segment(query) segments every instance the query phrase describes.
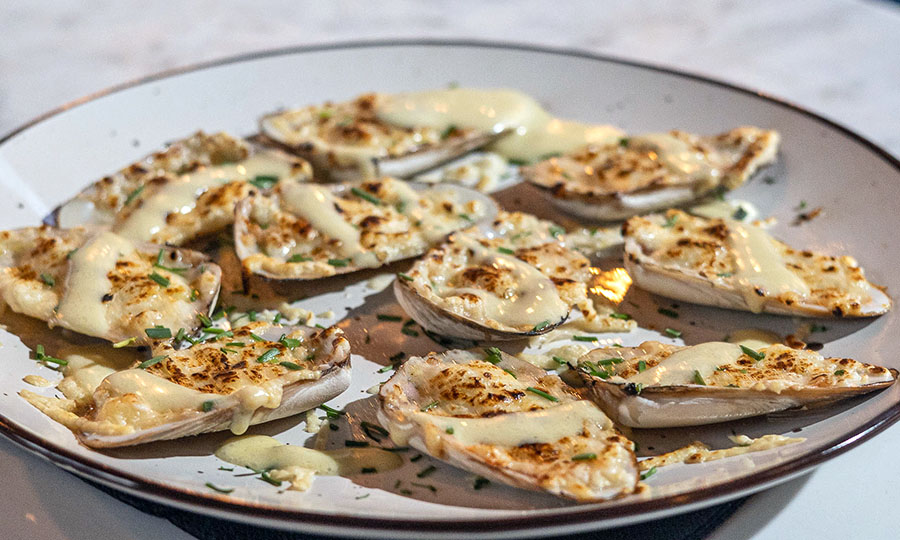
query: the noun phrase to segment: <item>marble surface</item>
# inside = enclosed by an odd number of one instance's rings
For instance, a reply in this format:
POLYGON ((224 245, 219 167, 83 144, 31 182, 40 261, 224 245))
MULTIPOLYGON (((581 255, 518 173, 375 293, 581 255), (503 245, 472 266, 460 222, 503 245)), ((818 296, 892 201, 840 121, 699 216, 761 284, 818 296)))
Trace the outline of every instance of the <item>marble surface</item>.
MULTIPOLYGON (((900 10, 895 3, 858 1, 654 2, 459 0, 454 2, 420 1, 259 1, 250 8, 245 2, 202 0, 179 3, 126 0, 5 0, 0 3, 0 135, 54 107, 106 87, 163 70, 252 51, 303 44, 382 38, 466 38, 522 42, 580 49, 683 69, 755 88, 810 108, 868 137, 896 155, 900 154, 900 61, 900 10)), ((868 443, 820 467, 814 473, 752 498, 713 538, 895 538, 888 523, 900 498, 893 481, 899 468, 887 475, 881 467, 895 460, 895 449, 900 445, 900 426, 895 426, 868 443), (865 513, 864 521, 846 518, 865 513)), ((0 471, 7 496, 0 506, 0 530, 12 538, 185 538, 189 537, 164 520, 147 516, 81 483, 69 475, 0 439, 0 471)))

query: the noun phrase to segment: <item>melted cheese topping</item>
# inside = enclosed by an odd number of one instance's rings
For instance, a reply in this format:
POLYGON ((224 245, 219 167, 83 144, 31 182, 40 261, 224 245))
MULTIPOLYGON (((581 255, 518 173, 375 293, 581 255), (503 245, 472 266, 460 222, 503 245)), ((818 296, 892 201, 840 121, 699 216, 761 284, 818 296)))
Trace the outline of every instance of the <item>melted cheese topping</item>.
POLYGON ((353 225, 346 221, 336 207, 336 199, 327 186, 294 183, 282 187, 281 193, 288 209, 293 213, 300 216, 325 235, 340 242, 339 251, 341 255, 352 258, 354 263, 359 266, 377 264, 377 259, 374 254, 365 250, 360 243, 360 232, 353 225))
POLYGON ((277 159, 273 153, 260 152, 239 163, 205 167, 191 173, 174 178, 151 195, 142 199, 139 206, 122 222, 117 225, 116 232, 125 237, 137 241, 148 241, 167 225, 167 217, 173 214, 189 214, 196 206, 198 197, 211 187, 235 180, 249 180, 261 175, 281 177, 289 176, 292 171, 292 163, 283 159, 277 159))
POLYGON ((105 336, 111 327, 107 316, 108 311, 102 300, 103 296, 110 290, 111 285, 108 274, 115 269, 116 261, 133 253, 136 249, 128 240, 110 232, 102 232, 78 249, 70 258, 70 269, 66 282, 65 292, 57 310, 57 317, 65 322, 66 327, 81 333, 96 336, 105 336))
POLYGON ((655 366, 628 378, 629 382, 640 383, 646 386, 653 385, 671 385, 694 384, 695 374, 699 372, 702 377, 706 377, 720 366, 734 363, 742 355, 742 351, 738 345, 724 342, 709 342, 685 348, 672 354, 655 366))
POLYGON ((457 126, 497 133, 508 130, 512 132, 494 145, 493 150, 507 158, 521 160, 534 160, 548 154, 567 152, 589 144, 605 143, 616 139, 623 134, 611 126, 592 125, 554 118, 542 108, 536 100, 518 91, 502 89, 453 88, 409 93, 386 96, 377 104, 376 113, 381 120, 390 124, 409 127, 427 126, 442 130, 457 126))
POLYGON ((461 235, 458 240, 471 253, 470 264, 477 266, 488 266, 509 273, 514 284, 513 288, 507 289, 502 296, 473 287, 449 287, 440 290, 438 294, 443 297, 471 294, 480 297, 487 318, 509 327, 535 326, 546 321, 555 322, 564 318, 569 313, 569 306, 561 299, 554 283, 536 268, 512 256, 489 250, 476 241, 461 235))
POLYGON ((566 437, 575 437, 583 434, 586 424, 592 424, 607 428, 611 426, 610 421, 597 406, 588 401, 581 400, 535 411, 507 413, 485 418, 466 418, 439 416, 421 412, 415 415, 419 423, 435 425, 440 431, 450 434, 465 445, 485 444, 512 447, 536 443, 554 443, 566 437))
POLYGON ((200 410, 205 401, 218 401, 222 397, 216 394, 204 393, 176 384, 140 369, 129 369, 110 374, 104 380, 98 389, 106 391, 111 395, 116 396, 133 395, 156 412, 163 413, 191 410, 200 410))
POLYGON ((272 437, 259 435, 253 435, 229 439, 215 451, 215 456, 229 463, 259 471, 289 471, 294 468, 311 470, 320 475, 351 475, 360 473, 363 468, 371 468, 381 472, 390 471, 403 465, 403 459, 395 453, 376 448, 346 448, 328 451, 316 450, 304 447, 284 444, 272 437))
POLYGON ((805 298, 810 292, 810 287, 796 274, 788 268, 772 237, 759 227, 746 226, 728 219, 729 243, 735 258, 735 276, 741 286, 740 290, 752 312, 761 312, 765 296, 758 293, 756 289, 762 289, 765 293, 777 295, 785 293, 793 293, 805 298))

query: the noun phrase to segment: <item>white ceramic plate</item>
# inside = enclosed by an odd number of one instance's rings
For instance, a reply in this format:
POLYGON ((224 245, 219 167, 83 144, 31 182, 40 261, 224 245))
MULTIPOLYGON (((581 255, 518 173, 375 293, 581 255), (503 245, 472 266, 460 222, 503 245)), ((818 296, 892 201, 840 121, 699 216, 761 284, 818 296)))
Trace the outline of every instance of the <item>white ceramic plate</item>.
MULTIPOLYGON (((710 134, 748 123, 781 131, 784 142, 780 164, 763 174, 775 183, 753 180, 732 196, 749 200, 779 221, 773 233, 793 244, 858 257, 873 282, 900 289, 897 201, 900 197, 900 163, 868 141, 824 119, 763 95, 683 73, 579 53, 494 44, 416 42, 360 44, 293 49, 244 57, 154 77, 105 92, 55 111, 0 140, 0 182, 8 196, 0 198, 0 228, 34 225, 56 205, 92 181, 195 129, 252 134, 258 115, 280 107, 344 99, 369 90, 388 92, 446 86, 450 82, 468 86, 517 88, 536 97, 558 116, 618 125, 630 132, 682 129, 710 134), (790 225, 802 200, 808 208, 823 207, 823 215, 801 227, 790 225)), ((895 421, 900 413, 900 387, 824 410, 772 416, 701 428, 634 433, 644 455, 661 452, 699 438, 715 447, 728 445, 725 434, 798 433, 806 442, 728 460, 666 468, 650 479, 653 494, 586 506, 494 484, 476 492, 470 474, 425 458, 390 473, 351 477, 320 477, 308 493, 284 492, 256 479, 217 469, 222 463, 210 454, 227 435, 219 434, 102 453, 78 445, 70 432, 17 397, 24 375, 36 373, 55 381, 59 375, 30 361, 28 348, 13 334, 0 330, 0 428, 6 436, 71 471, 135 495, 192 510, 271 527, 349 535, 424 537, 527 536, 602 528, 642 521, 727 500, 782 482, 868 438, 895 421), (236 488, 230 495, 216 494, 205 483, 236 488), (438 471, 423 480, 415 474, 433 463, 438 471), (411 486, 410 482, 432 485, 437 490, 411 486)), ((354 346, 352 388, 330 404, 351 412, 340 432, 322 431, 336 447, 352 436, 362 439, 357 423, 373 417, 374 398, 364 391, 388 376, 376 372, 397 351, 418 355, 439 347, 426 338, 401 335, 398 324, 376 320, 376 313, 402 314, 390 291, 371 286, 374 272, 305 285, 303 305, 318 313, 332 309, 354 346), (373 337, 371 346, 363 343, 366 329, 373 337)), ((757 327, 788 334, 800 321, 681 305, 677 320, 656 313, 671 302, 633 289, 620 309, 637 318, 642 328, 629 334, 601 336, 601 343, 632 345, 647 339, 674 341, 660 333, 666 326, 682 331, 687 344, 721 338, 736 328, 757 327)), ((828 331, 815 335, 827 356, 848 356, 900 369, 893 336, 899 335, 895 313, 873 320, 825 322, 828 331)), ((251 428, 293 444, 310 443, 297 417, 251 428)), ((505 202, 540 211, 545 206, 528 187, 518 186, 502 195, 505 202)))

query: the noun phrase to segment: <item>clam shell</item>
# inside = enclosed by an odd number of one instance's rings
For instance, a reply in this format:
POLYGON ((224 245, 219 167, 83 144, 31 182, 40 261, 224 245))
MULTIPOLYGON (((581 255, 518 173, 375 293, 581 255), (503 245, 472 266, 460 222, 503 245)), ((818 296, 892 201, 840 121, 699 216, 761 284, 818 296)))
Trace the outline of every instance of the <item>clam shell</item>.
MULTIPOLYGON (((332 327, 323 331, 323 351, 315 363, 322 372, 317 380, 302 380, 283 386, 281 404, 276 408, 258 408, 250 420, 250 426, 291 416, 316 407, 340 394, 349 387, 351 379, 350 346, 340 329, 332 327)), ((120 447, 185 437, 205 433, 227 430, 240 405, 233 401, 230 406, 220 407, 208 412, 189 410, 172 416, 163 424, 126 434, 118 435, 84 432, 77 433, 79 440, 88 446, 100 448, 120 447)), ((264 339, 276 342, 281 335, 300 329, 308 337, 321 333, 319 329, 307 327, 273 326, 265 330, 255 332, 264 339)))
POLYGON ((279 112, 263 116, 259 122, 261 136, 257 140, 265 144, 276 145, 309 161, 313 165, 317 177, 336 182, 367 180, 387 176, 406 178, 435 167, 484 146, 506 135, 509 131, 483 132, 472 129, 453 129, 447 134, 436 134, 432 128, 406 128, 389 125, 379 120, 373 113, 377 94, 366 94, 353 101, 279 112), (345 145, 333 144, 318 136, 321 130, 329 130, 328 118, 322 119, 322 111, 338 111, 343 121, 341 128, 352 127, 355 133, 378 132, 377 139, 385 141, 382 147, 355 147, 352 140, 345 145), (357 152, 341 153, 349 148, 356 148, 357 152))
MULTIPOLYGON (((427 421, 429 406, 433 399, 441 399, 440 391, 431 387, 430 381, 442 374, 444 369, 453 364, 468 364, 484 356, 468 351, 452 350, 438 355, 434 353, 425 358, 413 357, 406 361, 382 387, 379 394, 381 406, 378 412, 379 422, 390 432, 393 439, 456 466, 493 480, 524 489, 546 491, 558 496, 584 501, 605 500, 632 492, 637 485, 638 471, 631 443, 612 429, 612 425, 604 416, 602 424, 589 427, 575 439, 583 445, 577 452, 584 452, 585 447, 597 456, 594 460, 579 461, 571 459, 575 454, 565 438, 554 443, 543 443, 540 447, 552 447, 552 458, 534 460, 527 450, 528 444, 517 447, 524 450, 520 455, 515 452, 516 448, 492 444, 466 445, 455 436, 427 421)), ((501 352, 498 368, 515 373, 517 386, 541 386, 563 406, 581 400, 558 377, 501 352)), ((464 395, 446 406, 472 408, 458 411, 462 417, 495 419, 507 414, 515 414, 531 410, 527 404, 506 400, 491 409, 489 396, 478 396, 484 393, 504 393, 506 386, 486 388, 467 387, 461 390, 464 395)), ((434 416, 438 420, 451 415, 446 411, 434 416)), ((526 391, 523 400, 535 398, 526 391)))
POLYGON ((671 151, 693 152, 716 173, 707 177, 669 169, 657 155, 665 151, 652 145, 643 152, 629 148, 628 138, 602 147, 590 147, 559 157, 554 157, 522 169, 522 178, 540 189, 547 199, 563 213, 589 221, 615 221, 634 216, 690 203, 720 188, 734 189, 758 171, 775 160, 780 139, 777 132, 751 127, 742 127, 716 136, 704 137, 677 131, 664 135, 649 135, 654 139, 666 138, 680 145, 671 151))
MULTIPOLYGON (((421 255, 425 249, 412 249, 378 261, 378 265, 370 266, 357 265, 352 262, 340 267, 330 266, 324 260, 312 261, 312 268, 289 273, 287 268, 282 272, 269 270, 261 266, 259 262, 250 262, 251 257, 255 260, 267 260, 273 263, 286 263, 285 259, 273 257, 263 252, 253 232, 251 225, 254 207, 265 201, 263 196, 246 198, 238 204, 235 211, 234 237, 236 254, 242 262, 243 271, 246 275, 253 274, 276 280, 307 280, 333 276, 381 266, 404 259, 421 255)), ((475 190, 451 184, 437 186, 415 182, 408 182, 391 179, 420 193, 448 194, 460 207, 476 202, 484 213, 471 222, 465 221, 465 227, 488 223, 496 217, 498 210, 496 203, 488 196, 475 190)), ((326 186, 338 197, 356 187, 352 184, 330 184, 326 186)), ((282 209, 279 194, 275 192, 265 197, 274 204, 278 211, 290 214, 288 210, 282 209)), ((295 230, 288 230, 283 233, 288 237, 298 234, 295 230)), ((287 267, 294 266, 300 268, 300 263, 287 263, 287 267)))
MULTIPOLYGON (((832 386, 792 385, 778 390, 740 387, 736 388, 695 384, 661 385, 646 386, 640 389, 633 383, 605 380, 575 366, 568 374, 576 374, 586 388, 588 396, 619 424, 636 428, 669 428, 719 423, 813 405, 822 405, 889 387, 897 380, 898 371, 889 368, 890 380, 850 386, 832 386)), ((589 356, 613 356, 617 354, 629 355, 629 349, 597 349, 577 360, 579 364, 589 356)), ((635 356, 628 361, 635 361, 641 356, 635 356)))

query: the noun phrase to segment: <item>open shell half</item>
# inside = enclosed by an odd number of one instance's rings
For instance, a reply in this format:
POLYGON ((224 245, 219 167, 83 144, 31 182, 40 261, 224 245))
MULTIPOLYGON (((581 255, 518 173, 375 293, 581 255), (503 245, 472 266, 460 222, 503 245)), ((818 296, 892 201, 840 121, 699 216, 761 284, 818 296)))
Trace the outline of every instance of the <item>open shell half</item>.
POLYGON ((636 286, 662 296, 694 303, 747 311, 813 317, 864 317, 880 315, 891 309, 892 301, 883 290, 867 281, 862 268, 850 255, 838 257, 794 249, 770 236, 760 228, 730 220, 699 218, 674 209, 665 214, 631 218, 623 227, 625 242, 625 266, 636 286))
POLYGON ((79 333, 116 342, 135 338, 130 344, 139 345, 150 341, 145 329, 160 326, 170 329, 184 328, 190 332, 199 326, 198 315, 210 314, 218 296, 222 271, 205 255, 196 251, 149 244, 134 244, 108 231, 94 232, 84 228, 62 229, 42 226, 0 232, 0 294, 12 310, 79 333))
POLYGON ((521 488, 542 491, 581 501, 605 500, 634 492, 639 478, 632 443, 613 429, 612 422, 593 404, 581 399, 556 376, 494 349, 488 349, 485 354, 459 350, 408 359, 381 388, 378 418, 396 444, 412 446, 432 456, 479 475, 521 488))
POLYGON ((24 390, 22 396, 52 418, 72 429, 83 443, 92 447, 120 447, 230 429, 237 434, 245 432, 248 426, 293 415, 317 406, 346 390, 350 382, 350 346, 337 326, 322 330, 308 327, 277 326, 259 322, 226 332, 184 349, 176 350, 171 340, 155 342, 152 348, 154 357, 128 369, 110 374, 98 385, 88 405, 79 407, 66 400, 44 397, 24 390))
POLYGON ((753 127, 741 127, 731 131, 713 136, 700 136, 676 130, 666 134, 652 134, 629 137, 604 146, 589 146, 576 152, 552 158, 522 169, 523 177, 544 191, 552 203, 565 213, 584 219, 605 221, 625 219, 632 216, 689 203, 717 189, 733 189, 742 184, 760 168, 775 160, 780 138, 777 132, 753 127))
POLYGON ((650 341, 633 348, 598 348, 578 359, 574 370, 587 386, 589 395, 609 416, 622 425, 640 428, 663 428, 717 423, 816 404, 822 404, 886 388, 894 383, 898 374, 895 370, 863 363, 847 358, 826 358, 812 351, 795 349, 776 344, 756 350, 730 343, 712 342, 686 347, 650 341))
POLYGON ((317 177, 334 181, 348 181, 367 180, 387 176, 406 178, 484 146, 503 136, 506 132, 484 132, 469 128, 452 127, 443 131, 430 127, 406 128, 385 123, 376 116, 377 104, 382 97, 378 94, 364 94, 349 102, 333 103, 278 112, 264 116, 259 122, 264 141, 270 141, 310 161, 315 169, 317 177))
POLYGON ((454 185, 434 186, 385 178, 358 184, 299 184, 279 183, 269 195, 250 197, 237 205, 235 221, 235 248, 245 274, 255 274, 278 280, 303 280, 321 278, 379 266, 420 255, 454 231, 494 219, 498 208, 490 197, 470 189, 454 185))

